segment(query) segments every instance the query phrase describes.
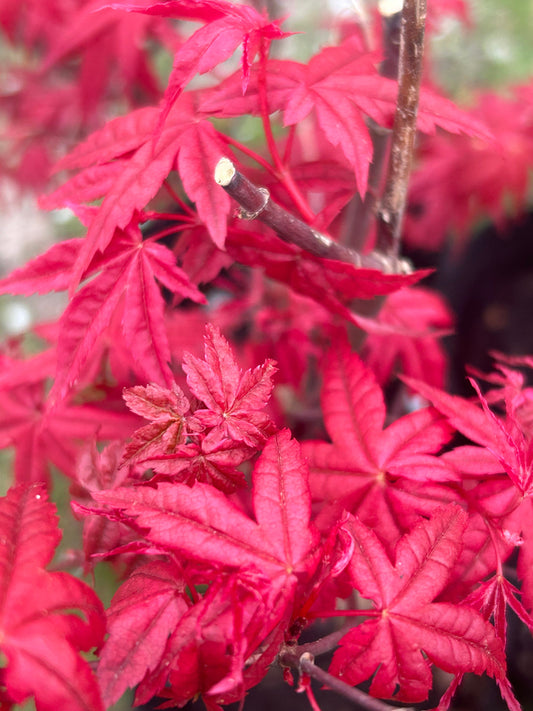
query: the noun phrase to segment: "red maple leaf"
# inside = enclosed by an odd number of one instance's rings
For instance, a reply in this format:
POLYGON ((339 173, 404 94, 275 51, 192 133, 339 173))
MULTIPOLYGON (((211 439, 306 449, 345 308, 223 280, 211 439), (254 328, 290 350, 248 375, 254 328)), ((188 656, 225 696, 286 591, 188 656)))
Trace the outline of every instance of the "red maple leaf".
MULTIPOLYGON (((303 443, 303 449, 309 460, 311 489, 315 499, 339 502, 375 529, 389 547, 394 545, 399 535, 410 528, 416 519, 416 511, 409 507, 404 499, 404 485, 414 493, 413 484, 428 484, 459 480, 459 475, 441 459, 434 455, 449 439, 452 431, 442 418, 431 408, 420 410, 402 417, 383 430, 386 412, 383 395, 372 373, 346 344, 338 342, 328 355, 321 399, 325 425, 333 443, 315 441, 303 443)), ((420 496, 419 506, 424 506, 422 489, 416 496, 420 496)), ((428 500, 425 504, 432 507, 437 504, 428 500)))
MULTIPOLYGON (((256 411, 267 403, 272 385, 270 381, 271 361, 266 361, 263 367, 254 372, 261 378, 256 382, 251 370, 242 375, 227 342, 215 328, 209 327, 207 341, 207 362, 198 360, 194 367, 216 367, 213 357, 214 351, 225 366, 211 376, 204 370, 216 391, 216 382, 222 372, 227 377, 245 382, 248 374, 251 378, 249 391, 241 394, 240 402, 228 403, 220 418, 210 410, 197 409, 200 404, 195 401, 195 412, 190 412, 191 406, 181 389, 175 383, 171 389, 152 384, 145 387, 140 385, 124 390, 124 398, 130 410, 152 421, 135 432, 124 452, 123 464, 136 462, 159 473, 170 476, 173 481, 182 481, 192 486, 195 481, 207 482, 228 493, 247 484, 243 473, 237 467, 255 454, 257 445, 263 442, 270 422, 267 416, 256 411), (241 441, 244 430, 248 441, 253 440, 256 444, 252 446, 241 441), (248 416, 245 425, 239 425, 246 412, 248 416), (211 420, 211 428, 203 424, 204 420, 211 420), (234 436, 226 438, 231 432, 234 436)), ((184 354, 185 360, 195 358, 190 354, 184 354)))
POLYGON ((465 599, 464 603, 470 605, 481 613, 487 621, 493 619, 496 632, 505 645, 507 638, 507 628, 506 609, 507 605, 511 608, 523 623, 533 632, 533 620, 517 597, 521 592, 502 575, 497 575, 484 582, 465 599))
POLYGON ((266 581, 262 576, 248 572, 242 572, 238 575, 216 577, 202 598, 180 619, 168 641, 166 650, 158 667, 141 682, 136 693, 136 704, 144 703, 156 695, 169 699, 168 704, 181 706, 200 693, 208 711, 221 711, 220 705, 243 698, 246 688, 264 676, 282 641, 282 623, 287 612, 282 595, 279 600, 265 594, 266 581))
POLYGON ((374 696, 416 702, 426 699, 432 685, 431 662, 451 673, 474 672, 478 674, 485 672, 499 680, 505 679, 506 669, 504 647, 491 625, 472 607, 432 602, 446 585, 461 548, 461 538, 468 518, 460 507, 452 505, 438 510, 429 521, 422 521, 398 541, 393 564, 373 531, 354 518, 348 528, 355 540, 354 553, 346 571, 353 585, 363 597, 373 601, 374 607, 366 621, 351 630, 343 637, 331 663, 330 672, 351 684, 357 684, 373 675, 370 692, 374 696))
POLYGON ((123 518, 143 530, 147 540, 169 550, 180 551, 193 560, 204 561, 216 569, 232 571, 248 567, 268 576, 274 581, 281 581, 298 576, 306 577, 316 563, 317 533, 310 522, 310 500, 307 478, 307 469, 301 457, 299 446, 286 430, 270 438, 255 466, 253 476, 253 497, 256 522, 251 519, 239 509, 223 494, 212 487, 198 483, 192 489, 183 484, 160 482, 154 487, 119 488, 113 491, 95 493, 95 500, 120 510, 123 518))
POLYGON ((54 506, 47 502, 44 484, 14 486, 0 502, 0 648, 8 663, 2 670, 2 682, 11 701, 21 703, 34 696, 37 708, 43 711, 54 711, 67 708, 73 711, 103 710, 97 683, 88 664, 78 653, 102 644, 105 630, 105 615, 99 599, 87 585, 67 573, 46 571, 61 536, 57 526, 54 506))
POLYGON ((61 0, 52 0, 45 4, 32 0, 23 4, 14 3, 9 0, 3 0, 0 4, 0 24, 12 43, 21 40, 29 49, 39 43, 47 43, 53 41, 59 25, 67 21, 72 7, 70 3, 66 3, 61 0))
POLYGON ((178 446, 172 454, 153 455, 141 462, 144 466, 152 468, 156 472, 170 476, 172 480, 186 483, 191 486, 197 481, 211 484, 222 491, 229 493, 247 485, 245 476, 239 466, 253 457, 257 450, 240 443, 226 439, 221 442, 210 444, 203 437, 200 443, 192 442, 178 446))
POLYGON ((109 635, 100 657, 98 672, 98 679, 106 707, 116 702, 127 688, 137 685, 147 673, 158 667, 166 649, 168 637, 174 630, 179 620, 191 605, 185 593, 185 585, 181 578, 180 568, 170 560, 148 562, 135 570, 114 596, 107 614, 109 635))
MULTIPOLYGON (((173 378, 169 365, 171 358, 165 321, 165 304, 158 282, 172 291, 175 296, 203 302, 205 298, 176 264, 175 257, 168 248, 151 240, 143 240, 139 228, 132 226, 123 232, 119 232, 105 253, 94 259, 82 275, 85 277, 97 275, 77 292, 61 317, 57 349, 57 372, 51 397, 64 397, 71 386, 77 382, 95 354, 102 337, 117 313, 121 313, 121 329, 132 359, 146 380, 157 380, 171 385, 173 378)), ((53 246, 46 252, 0 281, 0 293, 32 294, 67 289, 72 283, 72 276, 84 244, 83 239, 71 239, 53 246)))
POLYGON ((500 464, 501 470, 506 472, 513 484, 522 495, 530 495, 533 491, 533 440, 528 432, 524 430, 520 421, 510 406, 505 418, 498 417, 491 410, 474 379, 469 379, 477 394, 482 408, 463 398, 451 395, 425 384, 410 378, 403 378, 407 384, 433 404, 450 422, 456 429, 476 443, 486 448, 500 464))
POLYGON ((135 386, 124 391, 124 399, 130 410, 152 422, 136 431, 124 452, 124 461, 129 462, 146 459, 155 454, 167 454, 173 452, 179 445, 184 443, 187 435, 185 414, 190 410, 190 404, 182 391, 176 384, 172 384, 171 389, 164 388, 156 384, 150 384, 146 386, 135 386))
MULTIPOLYGON (((284 125, 299 125, 312 110, 316 113, 319 129, 332 145, 341 149, 354 170, 359 191, 363 196, 366 192, 368 169, 372 156, 372 143, 363 115, 369 116, 380 124, 390 125, 397 97, 397 83, 378 74, 377 64, 379 59, 375 53, 365 53, 358 38, 353 37, 336 47, 326 47, 306 64, 285 60, 271 60, 262 68, 252 67, 248 89, 244 97, 238 76, 234 75, 220 84, 199 104, 202 111, 223 116, 236 116, 248 113, 264 114, 264 101, 259 97, 266 91, 268 112, 283 111, 284 125)), ((482 123, 461 111, 449 101, 427 90, 422 90, 417 125, 423 132, 434 133, 436 124, 449 131, 486 136, 487 132, 482 123)))
POLYGON ((124 14, 102 7, 103 3, 99 0, 85 1, 81 7, 73 5, 69 18, 61 24, 49 44, 43 69, 48 72, 57 65, 61 66, 74 56, 78 61, 79 80, 75 82, 81 95, 81 105, 86 112, 93 112, 99 108, 106 95, 111 79, 118 79, 126 96, 134 103, 139 103, 139 92, 150 100, 159 99, 160 92, 155 74, 146 55, 149 41, 157 38, 157 27, 161 21, 154 18, 124 14))
POLYGON ((88 273, 98 272, 95 278, 83 285, 70 302, 61 319, 58 347, 58 370, 52 395, 62 397, 78 379, 93 355, 100 339, 116 314, 120 312, 123 337, 130 351, 134 366, 146 380, 164 383, 170 386, 174 380, 169 364, 171 357, 165 321, 165 304, 158 282, 172 291, 174 295, 200 302, 206 300, 175 262, 175 258, 168 248, 149 240, 143 241, 139 228, 133 227, 118 235, 107 251, 93 263, 88 273))
MULTIPOLYGON (((70 494, 76 502, 87 503, 91 501, 93 492, 117 488, 125 484, 130 475, 130 468, 126 466, 120 466, 124 449, 123 443, 115 440, 99 451, 94 442, 82 450, 78 457, 75 479, 70 488, 70 494)), ((85 556, 85 572, 90 572, 98 560, 98 556, 107 555, 110 551, 134 541, 134 535, 130 529, 119 522, 110 520, 100 516, 86 516, 83 521, 83 549, 85 556)))
MULTIPOLYGON (((217 693, 228 693, 236 688, 242 693, 239 681, 244 661, 256 647, 270 648, 267 664, 272 661, 282 640, 282 630, 310 591, 313 576, 321 560, 321 549, 318 532, 310 520, 310 498, 307 479, 307 467, 301 455, 298 443, 291 439, 287 430, 273 436, 267 443, 255 466, 253 474, 253 498, 254 520, 213 487, 199 483, 190 488, 183 484, 160 482, 156 484, 95 493, 93 499, 110 507, 111 511, 93 511, 106 516, 118 517, 140 531, 145 540, 162 551, 167 551, 214 571, 230 574, 228 585, 235 591, 231 595, 217 583, 212 592, 183 618, 183 628, 178 625, 169 645, 171 678, 176 685, 176 697, 182 702, 196 693, 208 691, 205 678, 199 681, 197 670, 193 686, 181 670, 195 667, 205 654, 209 655, 215 670, 209 676, 211 686, 218 682, 217 693), (207 648, 198 647, 198 624, 206 624, 211 614, 213 627, 208 635, 216 634, 220 648, 233 648, 238 661, 237 669, 221 684, 229 671, 224 660, 217 662, 225 667, 217 679, 215 660, 207 648), (253 630, 245 635, 246 643, 238 630, 252 625, 253 630), (237 603, 232 595, 242 599, 243 594, 252 606, 237 603), (217 609, 222 609, 223 614, 218 626, 216 621, 217 609), (225 615, 231 628, 228 632, 223 621, 225 615), (209 612, 202 613, 203 605, 209 605, 209 612)), ((170 666, 163 663, 148 687, 152 693, 163 688, 170 666)))
POLYGON ((7 151, 2 150, 0 170, 25 187, 46 190, 52 166, 59 156, 107 116, 106 106, 118 99, 117 91, 122 91, 131 106, 160 99, 161 89, 150 59, 155 45, 165 45, 173 50, 180 38, 164 18, 126 15, 109 9, 97 12, 98 0, 66 2, 52 0, 45 4, 30 0, 19 7, 9 0, 0 2, 0 24, 13 43, 13 54, 5 61, 4 85, 10 84, 10 91, 2 94, 2 108, 9 117, 4 137, 9 136, 10 144, 7 151), (25 57, 22 63, 14 56, 20 53, 25 57))
MULTIPOLYGON (((526 626, 533 632, 533 620, 524 608, 522 604, 517 598, 519 591, 501 575, 497 575, 484 582, 464 600, 464 604, 468 604, 481 613, 488 622, 492 618, 496 633, 505 646, 507 628, 506 609, 508 605, 526 626)), ((506 702, 510 711, 521 711, 522 707, 516 699, 508 679, 506 677, 497 680, 502 696, 506 702)), ((447 692, 443 695, 436 711, 446 711, 449 707, 453 694, 462 680, 463 674, 461 673, 454 679, 447 692)))
POLYGON ((212 190, 212 178, 215 166, 225 149, 225 145, 212 125, 206 120, 199 119, 192 93, 186 93, 174 104, 155 144, 153 136, 157 125, 157 113, 149 109, 141 109, 121 119, 116 119, 88 138, 62 165, 84 166, 83 172, 40 202, 43 206, 49 208, 90 201, 103 196, 103 201, 90 222, 87 234, 78 255, 71 283, 78 284, 97 252, 103 252, 110 243, 117 228, 125 229, 138 210, 142 210, 156 194, 171 170, 178 169, 186 192, 195 203, 200 218, 206 225, 214 242, 219 246, 223 245, 226 232, 226 221, 231 202, 223 190, 212 190), (125 135, 117 141, 117 134, 124 130, 125 135))
POLYGON ((243 373, 239 367, 228 343, 217 328, 209 324, 206 328, 205 345, 205 359, 201 360, 187 352, 183 357, 183 366, 191 392, 206 406, 195 410, 195 417, 202 425, 212 428, 203 441, 210 447, 227 438, 254 448, 264 441, 271 428, 270 419, 267 414, 261 411, 266 405, 270 397, 273 386, 272 377, 276 369, 273 361, 269 359, 253 370, 249 369, 243 373))
POLYGON ((336 260, 320 258, 285 242, 270 233, 238 229, 229 229, 226 243, 228 251, 235 260, 241 263, 261 268, 267 276, 285 284, 298 293, 311 298, 332 312, 341 316, 363 329, 381 333, 398 332, 396 327, 363 318, 351 310, 354 299, 369 299, 375 296, 389 294, 405 286, 412 285, 424 277, 428 272, 420 271, 405 275, 397 274, 386 274, 376 269, 359 268, 352 264, 336 260))
POLYGON ((137 6, 130 3, 114 3, 112 7, 130 11, 175 18, 192 19, 206 22, 205 26, 194 32, 175 54, 172 73, 169 78, 164 104, 164 115, 169 110, 181 92, 194 75, 206 73, 229 58, 241 44, 243 48, 242 57, 242 93, 246 91, 251 66, 262 40, 280 39, 289 35, 280 30, 278 21, 271 22, 253 7, 216 0, 193 2, 189 0, 171 0, 164 3, 158 2, 142 6, 137 6))
POLYGON ((81 442, 94 439, 109 439, 129 435, 136 422, 127 412, 114 410, 93 402, 78 405, 68 399, 54 405, 48 397, 49 383, 55 372, 55 348, 51 355, 47 352, 25 359, 9 361, 5 358, 3 379, 0 383, 0 447, 15 447, 14 473, 17 482, 48 481, 50 462, 70 478, 75 478, 75 466, 81 442), (10 378, 11 369, 14 375, 12 383, 10 378))

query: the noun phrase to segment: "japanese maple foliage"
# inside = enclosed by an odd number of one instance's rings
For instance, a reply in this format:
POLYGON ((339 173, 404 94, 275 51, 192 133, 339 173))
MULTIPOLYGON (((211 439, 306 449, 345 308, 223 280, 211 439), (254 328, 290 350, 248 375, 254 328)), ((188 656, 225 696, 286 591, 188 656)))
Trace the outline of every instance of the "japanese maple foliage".
MULTIPOLYGON (((0 25, 11 48, 27 58, 28 67, 8 64, 9 89, 0 95, 9 148, 1 172, 24 188, 41 188, 42 209, 69 208, 86 233, 62 240, 0 279, 0 295, 65 294, 63 315, 0 345, 0 446, 12 461, 12 486, 0 502, 0 705, 8 710, 34 696, 37 711, 102 711, 132 692, 135 703, 179 708, 200 696, 208 711, 245 699, 274 663, 318 706, 309 677, 367 708, 377 708, 368 695, 393 702, 424 703, 433 691, 433 666, 454 675, 437 708, 447 711, 466 673, 492 677, 510 711, 520 710, 507 674, 512 637, 507 611, 533 632, 533 395, 525 375, 533 357, 497 354, 493 373, 472 373, 472 399, 446 393, 447 355, 439 339, 453 329, 454 317, 443 298, 419 282, 430 274, 401 258, 401 228, 389 241, 385 227, 402 222, 412 151, 416 161, 406 233, 416 246, 435 248, 450 225, 466 230, 484 209, 501 223, 510 193, 516 210, 525 205, 532 154, 531 86, 523 84, 510 99, 485 92, 472 111, 461 108, 439 93, 422 58, 421 0, 406 0, 401 44, 376 12, 363 23, 326 16, 321 43, 306 60, 288 58, 295 26, 252 3, 215 0, 0 2, 0 25), (54 554, 61 535, 50 497, 64 477, 84 550, 54 554), (111 566, 116 576, 107 613, 92 588, 77 577, 94 571, 111 566), (381 62, 404 52, 399 77, 381 62), (419 96, 416 110, 405 108, 412 95, 419 96), (403 203, 389 207, 390 192, 403 203), (329 669, 318 663, 330 651, 329 669), (399 156, 407 168, 394 172, 399 156)), ((449 12, 471 19, 463 0, 432 0, 429 31, 449 12)))
POLYGON ((459 552, 461 538, 466 522, 466 516, 461 508, 453 506, 436 512, 429 522, 420 523, 399 541, 393 567, 375 534, 355 519, 350 526, 356 545, 347 572, 352 584, 365 597, 372 599, 379 614, 356 627, 343 637, 332 663, 332 671, 356 684, 378 670, 372 681, 372 689, 377 696, 391 697, 395 693, 399 700, 424 700, 432 683, 429 660, 448 671, 458 672, 463 664, 465 671, 487 672, 498 679, 503 679, 505 674, 503 645, 494 630, 470 607, 432 602, 444 586, 459 552))
POLYGON ((0 648, 7 661, 2 671, 2 705, 6 708, 34 696, 37 709, 103 709, 97 679, 80 653, 102 645, 106 625, 104 609, 96 594, 84 583, 67 573, 46 571, 61 536, 53 504, 48 503, 44 484, 23 484, 12 488, 0 503, 1 536, 0 543, 1 627, 0 648))

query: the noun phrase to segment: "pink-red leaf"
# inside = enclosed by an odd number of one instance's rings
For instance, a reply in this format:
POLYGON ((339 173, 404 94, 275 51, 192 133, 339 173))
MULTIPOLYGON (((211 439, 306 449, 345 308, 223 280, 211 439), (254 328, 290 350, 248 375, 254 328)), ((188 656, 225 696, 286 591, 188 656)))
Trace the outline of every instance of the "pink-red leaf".
POLYGON ((87 650, 102 643, 105 629, 105 623, 102 605, 92 590, 82 582, 65 573, 49 573, 44 568, 51 558, 59 537, 53 506, 47 502, 43 484, 19 486, 11 489, 0 503, 0 647, 8 662, 3 671, 3 683, 11 700, 19 704, 33 695, 37 709, 44 711, 67 709, 74 711, 104 711, 96 681, 87 663, 79 654, 79 650, 87 650), (73 613, 78 609, 83 617, 73 613))
POLYGON ((400 540, 396 552, 394 568, 389 561, 383 547, 373 532, 355 519, 351 522, 350 530, 355 540, 354 554, 347 570, 352 583, 362 595, 373 599, 377 615, 348 632, 343 638, 331 664, 330 672, 354 685, 375 674, 369 690, 373 695, 413 702, 424 700, 432 684, 429 660, 449 672, 459 673, 470 671, 480 674, 484 672, 500 680, 505 677, 505 658, 503 645, 490 625, 470 607, 432 602, 446 584, 461 548, 461 538, 468 518, 460 507, 451 506, 439 510, 430 520, 421 522, 400 540))
MULTIPOLYGON (((435 455, 451 436, 451 429, 435 410, 429 408, 402 417, 384 429, 385 407, 382 393, 370 369, 365 366, 356 354, 351 353, 347 344, 340 341, 331 349, 326 362, 324 385, 321 398, 325 424, 333 443, 317 442, 304 442, 304 451, 310 462, 310 481, 313 497, 318 500, 338 501, 374 528, 389 546, 394 545, 398 535, 412 525, 414 512, 402 500, 402 479, 421 483, 454 481, 460 478, 454 468, 435 455)), ((435 503, 426 502, 432 510, 435 503)))
POLYGON ((177 566, 170 562, 152 561, 135 570, 114 596, 108 614, 109 637, 101 654, 98 670, 98 677, 103 699, 107 706, 115 703, 125 690, 138 684, 146 674, 157 667, 165 651, 168 638, 174 631, 178 622, 188 609, 184 586, 177 566))
POLYGON ((298 446, 287 433, 281 433, 270 438, 254 470, 254 504, 256 508, 257 523, 241 511, 224 495, 210 486, 197 483, 192 489, 183 484, 159 482, 155 487, 124 488, 95 494, 96 500, 123 511, 122 515, 143 529, 148 540, 171 550, 178 550, 195 560, 205 561, 216 568, 231 569, 252 568, 275 579, 307 574, 315 564, 312 552, 317 540, 314 528, 309 522, 309 500, 306 465, 298 450, 298 446), (302 494, 297 499, 287 490, 288 486, 302 494))
POLYGON ((184 354, 183 368, 187 376, 187 382, 194 395, 205 404, 206 408, 196 410, 195 417, 203 424, 213 428, 205 439, 211 444, 215 444, 227 437, 255 448, 264 441, 270 424, 268 416, 261 411, 267 404, 273 387, 272 376, 276 370, 273 361, 269 360, 254 369, 242 372, 227 341, 216 327, 208 324, 206 329, 205 344, 205 359, 201 360, 189 353, 184 354))

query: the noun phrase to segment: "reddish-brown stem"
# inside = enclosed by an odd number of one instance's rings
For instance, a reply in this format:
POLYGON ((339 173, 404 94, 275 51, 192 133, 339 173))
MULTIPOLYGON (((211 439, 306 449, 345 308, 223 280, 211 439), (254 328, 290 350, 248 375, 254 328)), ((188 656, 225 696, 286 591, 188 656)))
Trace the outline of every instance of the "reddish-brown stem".
POLYGON ((180 207, 186 214, 193 218, 196 218, 194 211, 183 201, 170 184, 168 180, 165 180, 163 184, 170 196, 180 207))
POLYGON ((426 7, 426 0, 405 0, 402 13, 399 67, 399 90, 393 128, 389 165, 385 188, 378 213, 377 249, 397 258, 400 251, 401 233, 414 145, 422 68, 426 7))
POLYGON ((319 611, 310 615, 309 614, 309 619, 316 619, 336 617, 357 617, 364 616, 369 617, 378 616, 379 612, 372 610, 333 610, 331 611, 319 611))
POLYGON ((274 178, 278 179, 278 173, 272 165, 261 156, 251 149, 233 138, 224 134, 219 134, 220 137, 228 144, 239 150, 260 165, 271 174, 274 178))
POLYGON ((280 238, 317 256, 347 262, 363 268, 376 269, 386 273, 405 273, 409 266, 404 262, 399 262, 376 252, 364 255, 335 242, 327 236, 314 229, 271 200, 268 191, 255 185, 236 169, 233 163, 228 158, 222 158, 218 163, 215 170, 215 181, 225 189, 227 193, 237 201, 242 209, 242 217, 249 219, 258 219, 272 228, 280 238))
POLYGON ((267 79, 266 65, 267 59, 267 53, 265 41, 263 41, 260 58, 260 67, 258 84, 261 115, 267 145, 274 164, 278 173, 278 178, 283 184, 294 203, 304 219, 309 222, 313 221, 315 216, 297 186, 290 172, 284 163, 279 153, 276 141, 273 135, 268 105, 267 89, 266 85, 267 79))
POLYGON ((330 652, 336 648, 339 642, 346 634, 358 621, 353 619, 346 620, 340 628, 329 634, 316 640, 295 647, 290 651, 299 656, 305 653, 310 653, 315 657, 330 652))
MULTIPOLYGON (((375 698, 337 678, 314 664, 313 656, 309 653, 305 653, 300 656, 294 654, 289 651, 281 653, 279 659, 281 664, 287 666, 298 669, 302 673, 306 674, 315 679, 331 690, 354 702, 367 711, 391 711, 394 707, 380 700, 375 698)), ((412 711, 412 709, 404 709, 404 711, 412 711)))

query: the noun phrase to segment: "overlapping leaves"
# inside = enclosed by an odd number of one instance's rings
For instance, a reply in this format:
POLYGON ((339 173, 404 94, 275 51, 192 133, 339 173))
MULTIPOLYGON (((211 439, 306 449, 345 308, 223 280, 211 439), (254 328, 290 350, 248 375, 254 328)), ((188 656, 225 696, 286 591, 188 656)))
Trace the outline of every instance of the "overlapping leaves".
POLYGON ((367 368, 356 354, 351 353, 346 343, 340 342, 330 351, 326 365, 322 401, 325 424, 333 443, 314 441, 304 443, 304 452, 309 459, 311 489, 316 500, 339 501, 377 531, 384 541, 393 546, 401 533, 409 529, 416 520, 416 512, 429 512, 435 505, 430 496, 425 502, 421 491, 417 508, 407 505, 405 499, 408 494, 417 490, 420 484, 432 485, 439 489, 440 483, 458 479, 456 472, 435 454, 449 440, 452 430, 434 409, 427 408, 402 417, 383 430, 386 414, 383 396, 371 370, 367 368))
POLYGON ((319 533, 312 523, 306 465, 297 442, 292 440, 288 431, 282 431, 269 439, 255 466, 253 474, 253 518, 213 487, 198 482, 192 489, 183 484, 160 482, 156 484, 93 493, 95 501, 107 509, 93 511, 125 522, 140 532, 147 544, 193 565, 192 570, 209 570, 213 583, 205 597, 196 600, 195 604, 185 603, 174 573, 171 582, 165 565, 154 563, 137 571, 137 576, 166 577, 166 585, 146 584, 142 594, 129 581, 119 593, 111 608, 111 636, 99 669, 107 687, 106 698, 115 699, 123 688, 136 683, 144 676, 139 694, 141 698, 161 691, 169 674, 172 682, 171 698, 180 703, 200 692, 220 700, 242 694, 247 678, 259 674, 256 663, 244 671, 244 661, 258 646, 263 645, 258 664, 262 674, 279 648, 284 630, 312 587, 314 575, 322 555, 319 533), (143 637, 142 650, 134 641, 117 655, 120 632, 131 614, 143 637), (210 659, 213 666, 208 676, 200 680, 196 668, 200 658, 210 659), (218 643, 217 662, 209 649, 217 637, 218 643), (226 664, 222 650, 231 648, 230 665, 226 664))
POLYGON ((61 536, 52 504, 48 503, 44 486, 40 484, 29 485, 25 484, 11 489, 0 503, 0 648, 8 663, 2 670, 2 683, 11 702, 21 703, 33 696, 40 711, 52 711, 59 708, 68 708, 74 711, 103 710, 98 685, 87 662, 78 653, 102 644, 105 630, 105 618, 102 605, 95 593, 84 583, 66 573, 46 571, 61 536))

